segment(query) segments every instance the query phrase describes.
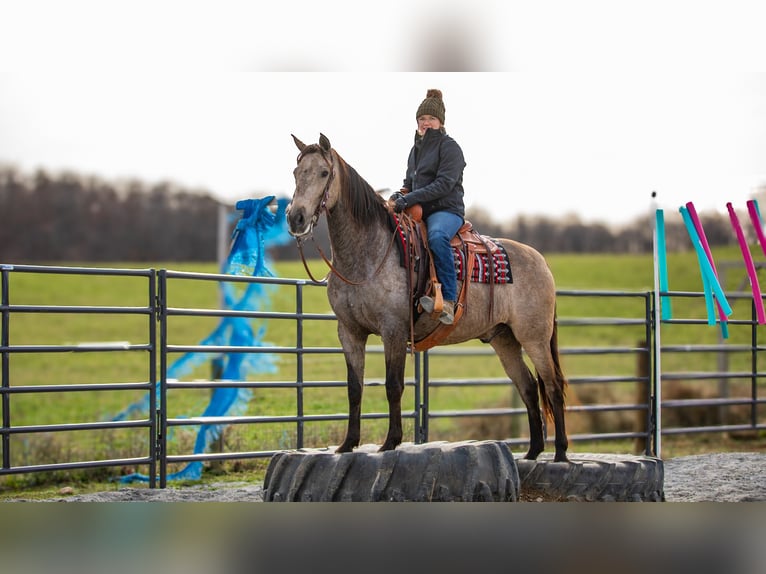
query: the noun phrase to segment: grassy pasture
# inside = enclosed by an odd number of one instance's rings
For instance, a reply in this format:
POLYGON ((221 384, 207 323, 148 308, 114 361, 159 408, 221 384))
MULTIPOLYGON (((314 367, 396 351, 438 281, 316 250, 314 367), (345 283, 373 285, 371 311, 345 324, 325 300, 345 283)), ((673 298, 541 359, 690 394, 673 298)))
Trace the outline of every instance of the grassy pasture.
MULTIPOLYGON (((11 386, 21 386, 148 381, 150 365, 147 352, 14 353, 9 362, 11 386)), ((99 277, 12 273, 10 302, 15 305, 105 305, 142 307, 149 305, 148 280, 142 277, 99 277)), ((63 345, 101 341, 147 344, 147 316, 131 315, 17 313, 11 317, 11 345, 63 345)), ((12 465, 19 465, 143 456, 147 434, 144 428, 57 433, 31 433, 11 436, 12 465)), ((141 391, 110 391, 106 392, 24 393, 10 397, 12 426, 78 423, 107 420, 146 394, 141 391)), ((547 257, 560 290, 639 292, 653 290, 653 268, 651 255, 551 255, 547 257)), ((604 347, 634 347, 646 336, 643 325, 561 326, 559 337, 564 370, 567 377, 636 376, 635 354, 566 355, 567 348, 604 347)), ((302 367, 305 380, 334 383, 332 388, 306 388, 303 400, 306 414, 346 414, 345 368, 342 354, 304 354, 302 367)), ((441 411, 521 407, 517 394, 507 385, 434 387, 430 391, 431 409, 441 411)), ((430 440, 498 438, 527 435, 525 418, 464 417, 431 420, 430 440)), ((637 297, 561 296, 558 303, 559 319, 606 317, 641 319, 644 315, 644 301, 637 297)), ((224 451, 239 451, 295 447, 295 424, 274 423, 266 425, 231 425, 225 433, 224 451)), ((434 351, 429 364, 431 380, 505 378, 492 352, 476 356, 446 356, 434 351)), ((171 278, 167 288, 171 308, 219 309, 217 283, 171 278)), ((608 384, 590 383, 570 386, 570 404, 633 403, 636 399, 636 382, 608 384)), ((294 415, 298 404, 295 390, 256 388, 247 407, 247 415, 294 415)), ((217 327, 219 318, 172 316, 167 320, 170 345, 197 345, 217 327)), ((695 253, 668 254, 670 291, 701 292, 702 284, 695 253)), ((662 344, 693 345, 717 344, 720 331, 717 326, 662 325, 662 344)), ((568 420, 571 433, 589 432, 598 424, 599 432, 632 429, 637 415, 633 412, 597 417, 572 413, 568 420)), ((172 389, 169 394, 170 417, 200 416, 209 400, 209 389, 172 389)), ((720 357, 715 353, 663 355, 663 372, 715 371, 720 357)), ((253 321, 264 330, 264 345, 276 347, 296 347, 296 321, 290 318, 253 321)), ((334 323, 323 319, 306 319, 302 344, 309 348, 338 347, 334 323)), ((306 447, 339 443, 345 430, 345 421, 306 424, 304 439, 306 447)), ((276 355, 277 371, 250 374, 250 381, 295 381, 300 367, 294 353, 276 355)), ((288 313, 296 312, 296 287, 275 286, 267 291, 263 310, 288 313)), ((191 454, 198 427, 193 425, 171 428, 169 454, 191 454)), ((323 287, 303 286, 303 313, 310 314, 331 313, 323 287)), ((673 298, 673 318, 706 319, 703 298, 673 298)), ((384 387, 378 384, 365 389, 364 413, 387 413, 384 387)), ((363 420, 363 442, 381 443, 386 431, 386 419, 363 420)), ((608 442, 572 448, 588 451, 633 452, 633 444, 608 442)), ((159 263, 144 267, 215 273, 215 265, 159 263)), ((367 365, 366 380, 381 382, 384 376, 382 355, 372 354, 367 365)), ((300 262, 275 264, 274 271, 278 277, 307 277, 300 262)), ((745 345, 750 343, 751 327, 730 325, 729 345, 745 345)), ((747 371, 750 367, 748 352, 728 355, 730 371, 747 371)), ((750 299, 732 299, 733 319, 750 319, 750 299)), ((727 294, 741 284, 744 268, 729 270, 723 284, 727 294)), ((0 483, 11 487, 51 478, 6 476, 0 483)), ((91 479, 105 479, 119 472, 145 469, 111 469, 83 471, 91 479)), ((212 370, 206 361, 183 380, 209 379, 212 370)), ((715 253, 716 261, 742 259, 737 251, 715 253)), ((729 394, 747 396, 749 385, 734 383, 729 394)), ((412 411, 412 387, 405 388, 404 412, 412 411)), ((693 441, 680 448, 692 451, 712 437, 693 441)), ((319 261, 310 263, 315 275, 324 275, 324 264, 319 261)), ((476 341, 459 346, 484 351, 489 348, 476 341)), ((405 440, 412 436, 412 419, 405 419, 405 440)), ((114 263, 108 267, 137 268, 135 264, 114 263)), ((231 472, 248 466, 244 463, 230 463, 231 472)), ((412 362, 408 360, 407 380, 413 380, 412 362)), ((171 353, 169 366, 181 355, 171 353)), ((369 345, 380 345, 373 337, 369 345)))

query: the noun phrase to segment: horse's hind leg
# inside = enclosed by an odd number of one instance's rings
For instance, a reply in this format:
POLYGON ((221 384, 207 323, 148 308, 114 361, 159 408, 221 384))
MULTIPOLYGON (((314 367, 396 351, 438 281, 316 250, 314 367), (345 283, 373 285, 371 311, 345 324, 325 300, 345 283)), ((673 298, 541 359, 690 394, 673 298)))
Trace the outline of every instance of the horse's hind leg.
POLYGON ((350 452, 360 444, 361 407, 363 390, 366 336, 355 336, 341 324, 339 324, 338 331, 340 341, 343 349, 347 370, 347 390, 349 410, 349 418, 346 436, 342 444, 335 451, 339 453, 350 452))
POLYGON ((567 453, 568 445, 565 423, 565 389, 566 381, 561 371, 559 363, 555 329, 550 341, 529 344, 525 344, 524 348, 535 367, 541 387, 540 392, 545 394, 543 403, 547 411, 552 415, 555 427, 555 462, 564 462, 568 461, 567 453))
POLYGON ((520 394, 527 410, 530 436, 530 446, 524 458, 534 460, 544 449, 544 443, 543 422, 540 407, 537 383, 522 357, 522 348, 509 329, 496 335, 490 342, 496 353, 506 373, 510 377, 520 394))

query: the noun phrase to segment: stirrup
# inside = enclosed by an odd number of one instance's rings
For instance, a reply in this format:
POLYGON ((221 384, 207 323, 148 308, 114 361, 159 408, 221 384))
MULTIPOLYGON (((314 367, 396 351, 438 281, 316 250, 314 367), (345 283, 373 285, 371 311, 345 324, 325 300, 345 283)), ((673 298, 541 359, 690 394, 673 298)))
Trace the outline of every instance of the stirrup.
POLYGON ((426 296, 422 296, 419 300, 419 304, 423 311, 428 314, 439 314, 443 311, 444 305, 444 301, 441 299, 440 292, 437 297, 426 296))
POLYGON ((448 325, 452 325, 454 322, 454 315, 455 303, 454 301, 446 300, 441 314, 438 320, 443 324, 448 325))

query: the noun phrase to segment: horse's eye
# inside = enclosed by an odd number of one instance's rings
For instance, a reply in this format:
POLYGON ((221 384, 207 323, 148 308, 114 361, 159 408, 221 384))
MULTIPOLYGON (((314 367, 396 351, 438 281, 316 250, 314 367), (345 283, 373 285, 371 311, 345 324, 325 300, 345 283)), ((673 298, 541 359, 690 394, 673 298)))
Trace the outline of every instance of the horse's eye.
POLYGON ((326 170, 323 170, 321 173, 321 177, 327 177, 329 174, 330 173, 326 170))

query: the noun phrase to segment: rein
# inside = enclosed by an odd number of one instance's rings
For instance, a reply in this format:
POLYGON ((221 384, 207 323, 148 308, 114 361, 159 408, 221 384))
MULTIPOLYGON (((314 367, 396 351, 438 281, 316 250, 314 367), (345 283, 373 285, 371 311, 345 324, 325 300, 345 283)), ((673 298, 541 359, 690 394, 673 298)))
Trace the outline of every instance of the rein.
POLYGON ((325 262, 329 269, 328 274, 320 281, 316 280, 309 269, 307 262, 304 255, 302 245, 304 240, 300 239, 297 240, 300 256, 305 269, 310 278, 316 283, 324 283, 332 272, 335 275, 340 279, 347 284, 356 286, 365 284, 374 279, 381 271, 384 264, 390 253, 396 237, 398 233, 398 226, 392 234, 392 238, 388 245, 387 249, 374 273, 369 277, 361 281, 353 281, 345 277, 334 265, 331 259, 329 259, 319 245, 314 241, 312 233, 311 238, 317 251, 325 262))

